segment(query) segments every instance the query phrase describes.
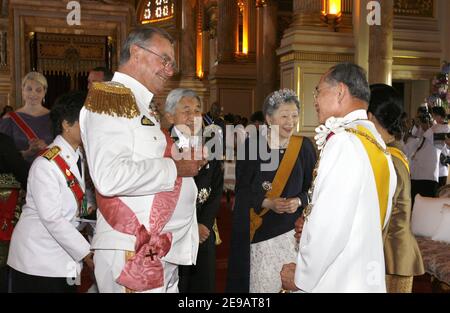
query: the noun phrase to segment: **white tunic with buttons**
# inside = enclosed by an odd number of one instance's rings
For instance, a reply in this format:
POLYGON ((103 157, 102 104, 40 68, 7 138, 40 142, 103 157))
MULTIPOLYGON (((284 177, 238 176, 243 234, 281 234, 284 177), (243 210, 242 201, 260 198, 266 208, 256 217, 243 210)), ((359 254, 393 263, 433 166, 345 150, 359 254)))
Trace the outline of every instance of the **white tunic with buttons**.
MULTIPOLYGON (((29 173, 26 201, 19 221, 14 230, 11 240, 8 261, 8 265, 20 272, 31 275, 49 277, 74 277, 76 272, 80 272, 82 259, 90 252, 90 245, 76 228, 77 224, 78 204, 72 191, 68 186, 66 178, 56 163, 40 156, 33 163, 29 173)), ((75 151, 61 136, 57 136, 50 147, 55 145, 61 148, 60 154, 80 184, 81 188, 85 191, 84 173, 79 173, 77 161, 81 154, 79 150, 75 151)))
MULTIPOLYGON (((130 119, 95 113, 83 108, 80 114, 80 129, 91 176, 97 192, 107 197, 119 197, 136 215, 140 223, 149 229, 149 218, 154 195, 160 192, 173 190, 177 172, 175 164, 172 159, 163 157, 166 146, 166 138, 160 128, 160 124, 154 117, 148 107, 154 95, 135 79, 117 71, 112 80, 120 83, 131 90, 135 97, 141 116, 130 119), (141 121, 144 116, 152 121, 152 125, 144 125, 141 121)), ((197 189, 193 178, 183 178, 179 199, 173 215, 164 228, 162 232, 171 232, 173 236, 171 248, 163 260, 175 264, 187 265, 195 264, 198 246, 198 234, 195 207, 197 189)), ((98 216, 96 230, 92 244, 92 249, 106 249, 134 251, 135 241, 135 236, 122 233, 113 229, 98 210, 98 216)))

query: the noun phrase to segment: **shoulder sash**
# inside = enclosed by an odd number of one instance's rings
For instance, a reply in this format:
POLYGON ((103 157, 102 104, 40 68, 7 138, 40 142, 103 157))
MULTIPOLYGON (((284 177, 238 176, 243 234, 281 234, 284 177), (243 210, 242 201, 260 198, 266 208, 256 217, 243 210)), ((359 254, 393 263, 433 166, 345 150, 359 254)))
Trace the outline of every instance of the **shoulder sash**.
POLYGON ((29 141, 33 140, 34 139, 38 139, 38 137, 36 134, 26 122, 20 116, 20 115, 15 112, 8 112, 9 115, 13 121, 19 128, 22 131, 29 141))
POLYGON ((401 161, 405 166, 408 171, 408 173, 410 173, 410 169, 408 160, 406 156, 400 149, 393 147, 387 147, 388 151, 392 154, 391 155, 401 161))
POLYGON ((375 180, 378 196, 380 212, 380 218, 381 228, 383 228, 386 216, 389 199, 389 191, 390 173, 388 163, 386 156, 390 153, 380 145, 368 129, 358 124, 357 129, 350 128, 345 131, 352 133, 358 137, 363 145, 368 155, 371 165, 375 180))
MULTIPOLYGON (((303 140, 303 136, 292 136, 288 145, 287 150, 275 175, 274 179, 272 183, 272 189, 266 192, 266 197, 271 199, 279 197, 282 193, 293 169, 297 159, 302 146, 303 140)), ((261 227, 263 220, 263 216, 271 209, 265 208, 258 215, 255 211, 253 207, 250 210, 250 241, 252 241, 257 229, 261 227)))
MULTIPOLYGON (((83 207, 84 193, 77 179, 70 170, 70 168, 63 158, 59 154, 61 150, 58 146, 55 146, 43 151, 42 156, 48 160, 52 161, 56 164, 63 174, 67 182, 68 187, 70 188, 75 198, 78 205, 78 209, 81 210, 83 207)), ((84 212, 80 212, 80 217, 82 214, 84 212)))

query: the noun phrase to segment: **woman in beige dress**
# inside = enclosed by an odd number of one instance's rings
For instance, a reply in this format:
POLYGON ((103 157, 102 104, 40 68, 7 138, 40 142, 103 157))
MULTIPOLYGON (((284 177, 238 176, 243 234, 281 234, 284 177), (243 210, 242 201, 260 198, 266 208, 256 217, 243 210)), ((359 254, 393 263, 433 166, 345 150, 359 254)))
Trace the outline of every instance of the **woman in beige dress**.
POLYGON ((371 86, 371 98, 368 111, 368 117, 375 125, 390 151, 397 176, 397 185, 393 200, 392 213, 388 224, 383 231, 386 275, 386 284, 388 293, 411 293, 412 289, 414 276, 424 275, 424 268, 421 254, 415 238, 411 231, 411 185, 408 161, 406 157, 401 151, 401 142, 395 138, 401 138, 401 125, 400 120, 403 109, 400 97, 393 88, 387 85, 378 84, 371 86))

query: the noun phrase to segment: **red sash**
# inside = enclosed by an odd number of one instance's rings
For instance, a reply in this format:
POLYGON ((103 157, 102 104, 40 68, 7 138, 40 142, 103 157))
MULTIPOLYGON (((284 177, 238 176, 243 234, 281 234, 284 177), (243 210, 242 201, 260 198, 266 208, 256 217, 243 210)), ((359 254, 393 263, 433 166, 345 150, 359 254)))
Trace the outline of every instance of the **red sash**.
MULTIPOLYGON (((121 273, 116 282, 134 291, 143 291, 161 287, 164 285, 164 273, 162 263, 160 259, 166 255, 170 250, 172 239, 172 233, 167 233, 161 234, 161 232, 172 216, 179 198, 182 182, 182 177, 177 177, 173 191, 157 193, 154 197, 150 215, 149 231, 140 223, 135 214, 126 204, 121 201, 119 197, 104 197, 97 192, 96 196, 99 209, 108 224, 117 231, 127 234, 136 236, 135 251, 135 255, 127 261, 121 273)), ((168 133, 164 132, 167 143, 164 156, 170 158, 173 142, 168 133)))
POLYGON ((84 193, 77 179, 70 170, 70 168, 63 158, 59 155, 60 149, 58 146, 54 146, 44 151, 40 154, 46 158, 50 161, 54 161, 63 174, 66 179, 68 186, 73 193, 78 205, 78 209, 80 210, 80 217, 82 212, 84 193))
POLYGON ((9 112, 8 114, 14 122, 21 130, 25 135, 29 141, 33 140, 34 139, 39 139, 35 132, 31 129, 25 121, 15 112, 9 112))
POLYGON ((5 201, 0 200, 0 208, 1 206, 0 215, 0 241, 9 241, 11 238, 14 226, 13 224, 14 216, 17 204, 19 197, 20 190, 15 188, 10 190, 10 194, 5 201))

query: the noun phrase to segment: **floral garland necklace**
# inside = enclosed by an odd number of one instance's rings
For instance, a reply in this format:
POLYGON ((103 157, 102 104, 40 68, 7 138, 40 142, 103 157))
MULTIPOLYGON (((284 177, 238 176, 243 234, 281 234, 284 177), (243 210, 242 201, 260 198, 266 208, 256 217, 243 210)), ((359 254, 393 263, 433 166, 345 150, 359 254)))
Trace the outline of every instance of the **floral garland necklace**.
MULTIPOLYGON (((316 180, 318 173, 318 169, 320 165, 320 162, 324 148, 328 140, 332 135, 347 131, 348 132, 354 133, 358 130, 353 130, 352 128, 346 127, 352 123, 363 120, 368 121, 364 118, 359 118, 351 121, 347 121, 342 118, 330 117, 325 123, 324 125, 321 125, 315 129, 317 134, 314 138, 318 147, 320 154, 315 166, 313 170, 312 179, 312 184, 307 193, 308 204, 303 211, 303 216, 306 222, 308 219, 308 217, 311 213, 314 205, 312 202, 312 197, 314 192, 316 180)), ((376 141, 374 142, 368 138, 371 141, 375 144, 380 148, 384 150, 376 141)))

